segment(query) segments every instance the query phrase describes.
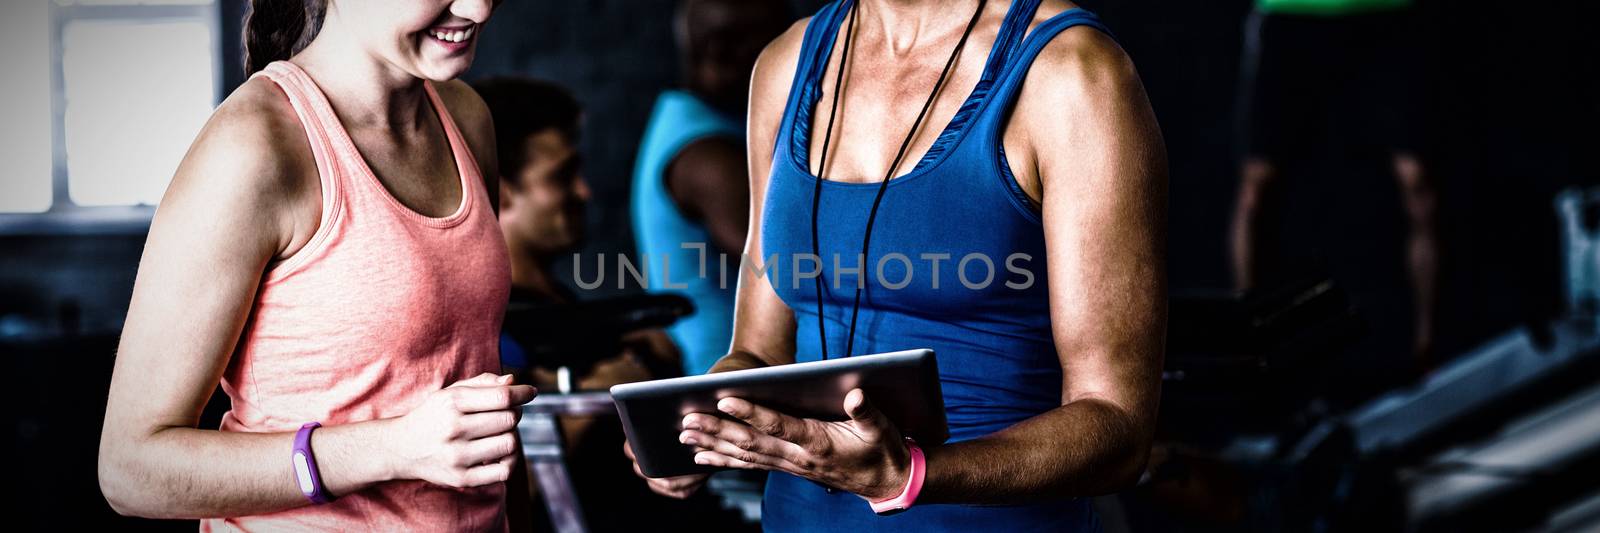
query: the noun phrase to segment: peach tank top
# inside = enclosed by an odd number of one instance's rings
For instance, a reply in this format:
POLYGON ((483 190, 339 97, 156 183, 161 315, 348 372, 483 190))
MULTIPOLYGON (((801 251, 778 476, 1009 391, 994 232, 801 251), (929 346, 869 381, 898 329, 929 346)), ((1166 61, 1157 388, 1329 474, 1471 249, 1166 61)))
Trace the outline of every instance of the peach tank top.
MULTIPOLYGON (((294 63, 279 61, 259 72, 281 86, 303 124, 320 174, 323 201, 320 227, 304 248, 267 271, 233 357, 220 383, 233 404, 220 426, 223 431, 258 432, 296 431, 306 421, 320 421, 327 426, 398 416, 409 412, 430 392, 479 373, 499 371, 497 339, 509 290, 510 264, 475 158, 434 88, 426 84, 426 93, 444 128, 460 177, 462 200, 457 212, 442 218, 427 217, 404 206, 388 192, 371 171, 314 81, 294 63)), ((505 531, 505 484, 460 490, 417 481, 393 481, 340 497, 334 502, 263 515, 201 521, 201 530, 438 531, 505 531)), ((292 483, 289 447, 283 450, 285 483, 292 483)))

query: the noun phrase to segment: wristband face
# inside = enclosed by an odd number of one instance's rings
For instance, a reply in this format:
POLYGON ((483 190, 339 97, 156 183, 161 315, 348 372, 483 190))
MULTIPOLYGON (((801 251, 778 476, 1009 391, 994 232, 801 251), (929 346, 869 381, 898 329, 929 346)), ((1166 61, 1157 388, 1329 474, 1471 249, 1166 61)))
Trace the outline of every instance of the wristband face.
POLYGON ((912 439, 907 438, 905 442, 911 458, 907 484, 900 495, 891 499, 870 504, 873 511, 880 516, 889 516, 903 512, 913 505, 920 491, 924 481, 926 466, 925 456, 919 446, 912 439))
POLYGON ((333 499, 323 487, 315 459, 310 446, 311 431, 320 426, 320 422, 309 422, 301 427, 295 438, 292 460, 297 485, 304 496, 314 504, 321 504, 329 502, 333 499))

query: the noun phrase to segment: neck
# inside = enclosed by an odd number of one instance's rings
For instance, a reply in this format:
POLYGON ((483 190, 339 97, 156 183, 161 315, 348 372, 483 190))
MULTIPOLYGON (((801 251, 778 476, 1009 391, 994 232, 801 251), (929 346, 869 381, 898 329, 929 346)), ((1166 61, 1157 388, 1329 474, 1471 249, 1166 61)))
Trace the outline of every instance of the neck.
POLYGON ((960 33, 979 4, 979 0, 857 0, 858 30, 871 37, 868 41, 882 41, 887 50, 897 56, 905 55, 922 42, 944 36, 950 32, 960 33))
POLYGON ((296 64, 309 73, 335 108, 347 129, 376 129, 395 133, 420 130, 428 119, 426 95, 423 80, 363 51, 361 44, 354 39, 352 33, 344 29, 335 5, 329 7, 321 32, 305 49, 294 57, 296 64))

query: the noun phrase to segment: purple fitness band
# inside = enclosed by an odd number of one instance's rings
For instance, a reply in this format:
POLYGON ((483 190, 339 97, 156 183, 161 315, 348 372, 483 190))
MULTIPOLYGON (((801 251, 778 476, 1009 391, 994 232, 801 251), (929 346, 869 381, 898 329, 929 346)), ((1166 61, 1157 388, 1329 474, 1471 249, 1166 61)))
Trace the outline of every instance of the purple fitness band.
POLYGON ((297 483, 303 495, 314 504, 323 504, 331 501, 335 498, 327 491, 322 483, 316 461, 311 449, 310 442, 312 431, 322 425, 318 422, 310 422, 303 425, 296 434, 293 451, 293 465, 297 483))

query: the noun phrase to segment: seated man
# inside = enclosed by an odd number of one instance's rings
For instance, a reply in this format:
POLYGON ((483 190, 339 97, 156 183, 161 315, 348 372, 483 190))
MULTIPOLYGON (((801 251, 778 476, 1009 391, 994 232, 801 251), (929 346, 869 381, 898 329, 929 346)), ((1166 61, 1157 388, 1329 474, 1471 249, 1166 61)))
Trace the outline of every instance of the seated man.
MULTIPOLYGON (((474 84, 489 106, 496 126, 498 155, 502 171, 499 193, 499 218, 512 269, 512 291, 508 311, 535 309, 557 315, 579 304, 575 294, 553 277, 552 263, 581 246, 584 230, 584 214, 591 192, 581 173, 582 159, 576 148, 581 110, 573 95, 556 85, 532 80, 495 79, 474 84)), ((608 346, 621 346, 617 353, 598 355, 581 365, 574 365, 570 390, 603 390, 614 384, 658 377, 647 370, 655 359, 676 363, 676 350, 659 330, 632 333, 621 339, 608 339, 608 346)), ((513 341, 514 334, 502 335, 502 363, 544 390, 555 392, 559 388, 554 365, 544 365, 525 356, 538 348, 513 341)), ((564 339, 539 339, 556 344, 564 339)))
MULTIPOLYGON (((582 109, 569 92, 548 82, 516 79, 494 79, 473 84, 490 109, 496 131, 500 176, 499 219, 511 262, 512 288, 508 317, 521 311, 523 320, 507 320, 501 339, 502 365, 549 394, 569 390, 605 390, 614 384, 674 376, 679 365, 677 350, 659 329, 625 332, 599 320, 553 327, 548 324, 528 324, 527 316, 570 322, 576 317, 599 317, 594 308, 608 308, 580 303, 572 291, 557 281, 551 267, 557 259, 575 250, 582 242, 584 210, 591 193, 581 173, 582 159, 576 148, 582 109), (555 330, 581 339, 547 337, 555 330), (540 335, 529 336, 515 328, 536 329, 540 335), (586 347, 588 353, 572 354, 574 346, 586 347), (597 338, 608 330, 612 338, 597 338)), ((610 531, 652 524, 675 512, 716 513, 715 501, 677 502, 650 494, 632 478, 631 464, 616 452, 616 443, 624 437, 614 417, 563 417, 560 424, 568 463, 579 502, 586 502, 585 519, 593 530, 610 531), (630 513, 609 512, 605 501, 629 501, 630 513)))

